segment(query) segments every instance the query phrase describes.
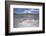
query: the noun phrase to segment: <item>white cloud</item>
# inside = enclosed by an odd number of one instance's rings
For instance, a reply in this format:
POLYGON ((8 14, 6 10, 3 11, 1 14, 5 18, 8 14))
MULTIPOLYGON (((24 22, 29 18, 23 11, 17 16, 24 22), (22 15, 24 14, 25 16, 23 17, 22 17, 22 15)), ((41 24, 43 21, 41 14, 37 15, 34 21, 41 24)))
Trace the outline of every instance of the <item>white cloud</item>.
POLYGON ((33 13, 29 10, 25 10, 24 13, 33 13))

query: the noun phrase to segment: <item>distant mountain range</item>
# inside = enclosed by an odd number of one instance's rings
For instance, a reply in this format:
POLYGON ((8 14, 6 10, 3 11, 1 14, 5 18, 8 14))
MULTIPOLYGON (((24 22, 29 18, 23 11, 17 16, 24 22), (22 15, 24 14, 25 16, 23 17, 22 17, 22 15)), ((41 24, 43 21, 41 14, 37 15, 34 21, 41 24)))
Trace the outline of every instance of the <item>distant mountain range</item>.
MULTIPOLYGON (((30 14, 28 15, 36 14, 38 13, 21 13, 24 14, 28 14, 26 15, 30 14)), ((20 15, 22 14, 12 13, 15 15, 20 15)))

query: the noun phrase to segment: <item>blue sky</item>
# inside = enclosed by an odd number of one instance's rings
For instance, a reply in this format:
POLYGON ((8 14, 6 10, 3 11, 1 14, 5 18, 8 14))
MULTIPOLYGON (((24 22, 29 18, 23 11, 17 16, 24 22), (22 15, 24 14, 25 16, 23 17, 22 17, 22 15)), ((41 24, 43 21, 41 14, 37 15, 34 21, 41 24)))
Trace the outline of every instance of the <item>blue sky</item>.
POLYGON ((15 8, 13 9, 14 13, 19 14, 28 13, 39 14, 39 9, 33 8, 15 8))

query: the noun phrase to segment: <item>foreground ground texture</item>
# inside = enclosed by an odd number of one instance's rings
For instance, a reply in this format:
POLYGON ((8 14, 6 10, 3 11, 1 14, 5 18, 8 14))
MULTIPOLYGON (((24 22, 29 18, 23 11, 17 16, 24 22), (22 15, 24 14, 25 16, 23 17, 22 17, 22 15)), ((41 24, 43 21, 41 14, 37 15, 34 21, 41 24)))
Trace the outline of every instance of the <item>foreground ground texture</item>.
POLYGON ((25 27, 38 27, 39 25, 39 15, 15 15, 14 18, 14 28, 18 28, 25 27))

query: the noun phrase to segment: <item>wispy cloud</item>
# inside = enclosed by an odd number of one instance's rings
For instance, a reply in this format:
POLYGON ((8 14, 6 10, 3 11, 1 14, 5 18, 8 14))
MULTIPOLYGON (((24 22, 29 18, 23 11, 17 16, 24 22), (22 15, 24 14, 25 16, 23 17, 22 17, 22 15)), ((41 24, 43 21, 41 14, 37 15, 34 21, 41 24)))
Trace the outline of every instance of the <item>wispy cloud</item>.
POLYGON ((39 14, 39 9, 33 8, 15 8, 13 9, 14 13, 18 14, 27 13, 39 14))

